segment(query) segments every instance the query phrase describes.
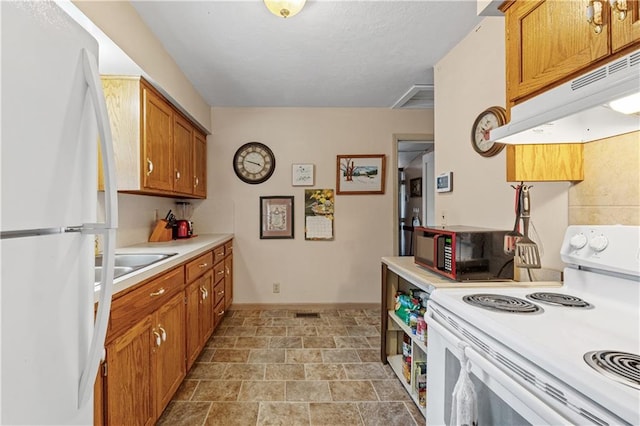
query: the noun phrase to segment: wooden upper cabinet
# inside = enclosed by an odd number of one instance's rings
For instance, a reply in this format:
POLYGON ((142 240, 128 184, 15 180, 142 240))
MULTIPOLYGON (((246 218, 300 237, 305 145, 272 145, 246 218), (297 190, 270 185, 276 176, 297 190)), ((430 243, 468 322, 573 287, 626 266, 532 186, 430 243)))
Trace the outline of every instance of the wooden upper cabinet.
POLYGON ((614 10, 611 15, 611 35, 612 51, 617 52, 635 44, 640 40, 640 0, 627 0, 627 10, 625 18, 620 20, 620 17, 614 10))
POLYGON ((185 194, 190 194, 194 191, 192 185, 193 165, 194 135, 193 128, 190 123, 179 115, 174 115, 174 191, 185 194))
POLYGON ((605 34, 596 34, 585 18, 585 10, 589 0, 569 1, 539 0, 541 1, 515 1, 505 11, 506 22, 507 80, 508 101, 516 104, 525 97, 550 85, 602 58, 606 57, 609 51, 608 41, 605 34))
POLYGON ((624 21, 619 21, 615 16, 611 16, 611 9, 608 0, 602 0, 602 30, 598 33, 586 18, 586 8, 589 4, 589 0, 560 1, 556 0, 518 0, 502 3, 501 8, 505 13, 506 48, 507 64, 506 74, 507 82, 507 98, 509 106, 517 104, 536 94, 574 78, 606 61, 613 54, 626 54, 640 41, 640 31, 638 27, 638 0, 626 1, 631 9, 624 21))
POLYGON ((151 90, 143 84, 141 88, 141 94, 143 101, 143 138, 142 175, 144 188, 162 190, 171 192, 174 188, 173 169, 173 154, 174 150, 173 131, 173 124, 174 116, 171 107, 162 99, 151 90))
MULTIPOLYGON (((204 143, 204 150, 206 154, 206 138, 199 128, 179 111, 159 92, 141 77, 135 76, 101 76, 108 110, 113 138, 118 190, 124 192, 191 198, 206 198, 206 155, 198 156, 196 152, 203 149, 199 144, 204 143), (199 185, 194 184, 198 173, 200 174, 199 185), (196 164, 196 159, 202 162, 196 164)), ((103 189, 101 166, 99 166, 99 189, 103 189)))
POLYGON ((205 135, 195 130, 194 138, 193 161, 194 172, 193 183, 193 195, 202 198, 206 198, 207 194, 206 179, 207 181, 207 144, 205 135))

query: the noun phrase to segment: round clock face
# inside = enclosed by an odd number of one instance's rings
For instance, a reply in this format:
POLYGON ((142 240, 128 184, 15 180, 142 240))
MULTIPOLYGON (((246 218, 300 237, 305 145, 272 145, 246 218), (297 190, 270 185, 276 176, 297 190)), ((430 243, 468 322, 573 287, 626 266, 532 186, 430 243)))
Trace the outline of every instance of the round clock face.
POLYGON ((504 144, 489 141, 490 131, 505 124, 506 122, 506 111, 500 107, 491 107, 481 113, 476 119, 472 127, 471 136, 471 142, 474 150, 483 156, 488 157, 496 155, 504 148, 504 144))
POLYGON ((236 174, 242 181, 251 184, 258 184, 264 182, 271 177, 275 169, 275 157, 272 151, 264 144, 257 142, 250 142, 243 145, 236 151, 233 161, 233 167, 236 174))

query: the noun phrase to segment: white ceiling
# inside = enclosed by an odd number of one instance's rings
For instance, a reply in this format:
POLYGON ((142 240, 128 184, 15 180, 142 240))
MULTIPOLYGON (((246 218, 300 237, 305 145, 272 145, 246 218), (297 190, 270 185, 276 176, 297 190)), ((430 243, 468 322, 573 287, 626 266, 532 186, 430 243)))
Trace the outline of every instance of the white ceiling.
POLYGON ((237 0, 233 1, 133 1, 134 7, 208 104, 223 107, 391 107, 416 85, 433 84, 433 66, 480 22, 475 0, 444 0, 339 1, 309 0, 299 15, 286 19, 273 16, 259 0, 237 0))

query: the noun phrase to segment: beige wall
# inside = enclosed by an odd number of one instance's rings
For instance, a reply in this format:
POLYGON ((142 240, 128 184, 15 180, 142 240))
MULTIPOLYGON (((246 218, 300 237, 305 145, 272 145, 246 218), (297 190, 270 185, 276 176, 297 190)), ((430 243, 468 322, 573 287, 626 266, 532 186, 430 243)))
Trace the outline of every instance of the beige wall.
MULTIPOLYGON (((480 157, 471 147, 470 134, 472 124, 479 113, 491 106, 505 106, 505 86, 504 19, 500 17, 488 17, 436 65, 435 74, 435 174, 453 170, 453 192, 436 194, 435 201, 436 220, 438 224, 445 222, 449 224, 460 224, 502 229, 511 229, 514 224, 514 191, 506 180, 505 150, 491 158, 480 157)), ((552 183, 534 183, 531 195, 532 222, 539 235, 535 240, 542 243, 542 267, 559 270, 563 267, 559 254, 563 233, 568 223, 568 182, 552 183)), ((539 278, 544 277, 535 270, 534 275, 539 278)))
MULTIPOLYGON (((76 2, 76 5, 98 25, 202 123, 207 123, 216 133, 208 138, 209 184, 208 200, 194 202, 196 232, 234 232, 236 236, 236 303, 345 302, 376 302, 379 298, 379 257, 392 254, 395 225, 392 219, 395 203, 391 187, 396 167, 391 166, 393 134, 433 134, 435 126, 435 173, 454 171, 454 192, 436 195, 435 204, 437 223, 460 224, 509 229, 513 226, 513 191, 505 179, 505 152, 489 159, 478 156, 469 145, 470 126, 480 112, 492 105, 504 105, 504 22, 502 18, 487 18, 438 64, 435 71, 436 95, 435 123, 431 111, 401 111, 382 109, 209 109, 156 40, 142 24, 131 6, 125 2, 76 2), (293 162, 310 162, 316 165, 316 188, 335 188, 335 155, 355 153, 383 153, 387 155, 387 193, 381 196, 336 196, 335 241, 313 242, 304 240, 302 204, 304 189, 290 185, 290 169, 293 162), (272 147, 277 157, 277 171, 268 182, 256 186, 244 184, 236 178, 231 167, 232 154, 243 142, 258 140, 272 147), (258 205, 260 195, 295 195, 295 240, 259 240, 259 220, 258 205), (270 291, 273 282, 281 283, 282 293, 276 296, 270 291)), ((535 183, 532 192, 532 219, 538 235, 533 238, 543 243, 543 267, 554 269, 563 268, 558 254, 563 233, 568 223, 616 223, 639 224, 640 197, 638 164, 640 160, 638 134, 617 138, 615 145, 596 141, 585 146, 585 181, 571 187, 570 183, 535 183)), ((156 209, 161 217, 175 204, 173 199, 120 194, 119 247, 146 241, 150 232, 156 209)))
POLYGON ((393 135, 400 133, 433 133, 431 110, 349 109, 319 108, 254 108, 241 109, 213 108, 215 134, 209 138, 208 157, 208 199, 199 204, 194 215, 195 232, 233 232, 235 236, 234 261, 235 303, 294 303, 353 302, 372 303, 379 302, 380 274, 380 257, 393 255, 393 234, 396 228, 392 220, 394 206, 391 182, 396 167, 391 164, 393 135), (304 236, 304 187, 291 186, 291 163, 313 163, 316 167, 316 180, 314 188, 336 188, 336 158, 337 154, 383 154, 387 156, 386 179, 387 187, 384 195, 335 195, 335 239, 331 241, 305 241, 304 236), (293 195, 295 199, 295 239, 259 240, 259 196, 293 195), (257 185, 245 184, 234 175, 231 160, 237 148, 249 141, 259 141, 269 146, 276 156, 276 171, 267 182, 257 185), (276 282, 281 283, 281 294, 273 294, 271 285, 276 282))
POLYGON ((574 224, 609 224, 640 225, 640 132, 635 132, 615 138, 593 142, 585 145, 585 180, 573 186, 569 192, 569 223, 574 224))
POLYGON ((166 51, 163 46, 143 22, 131 4, 127 1, 118 0, 100 1, 83 1, 73 0, 74 5, 83 13, 131 58, 165 93, 176 101, 182 109, 208 131, 211 131, 210 107, 193 87, 175 62, 166 51))

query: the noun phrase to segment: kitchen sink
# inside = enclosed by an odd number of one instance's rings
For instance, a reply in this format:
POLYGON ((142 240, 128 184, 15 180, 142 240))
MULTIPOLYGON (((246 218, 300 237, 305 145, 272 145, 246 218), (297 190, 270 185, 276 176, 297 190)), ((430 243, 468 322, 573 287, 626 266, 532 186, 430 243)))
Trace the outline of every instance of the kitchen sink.
MULTIPOLYGON (((118 254, 115 254, 115 260, 114 279, 125 275, 175 255, 177 253, 161 253, 157 254, 139 253, 122 253, 118 254)), ((102 255, 100 255, 95 257, 95 283, 99 283, 102 275, 102 255)))

